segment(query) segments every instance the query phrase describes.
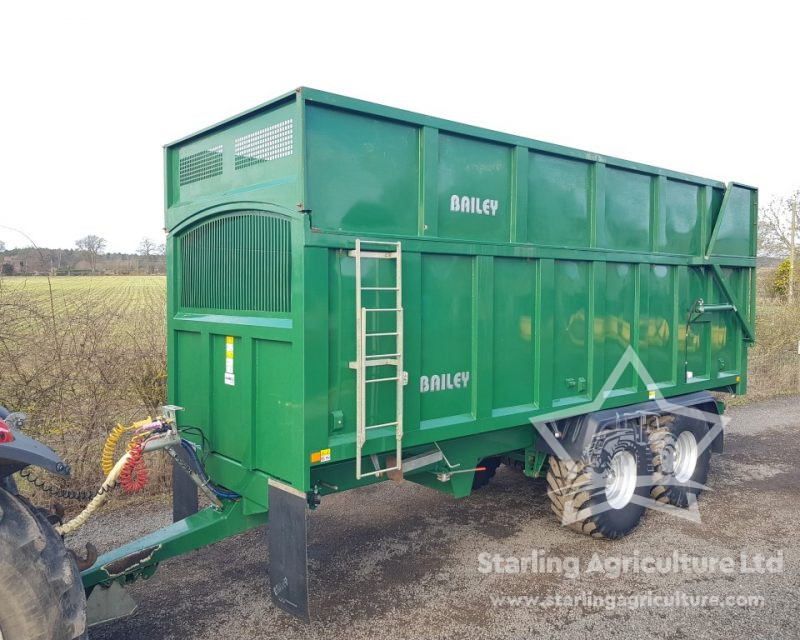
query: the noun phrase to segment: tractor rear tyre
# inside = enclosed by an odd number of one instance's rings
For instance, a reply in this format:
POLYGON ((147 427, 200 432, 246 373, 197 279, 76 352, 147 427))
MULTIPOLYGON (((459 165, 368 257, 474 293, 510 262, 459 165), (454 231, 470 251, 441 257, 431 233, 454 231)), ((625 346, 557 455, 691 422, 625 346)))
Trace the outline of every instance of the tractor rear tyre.
POLYGON ((0 608, 0 640, 71 640, 86 638, 86 603, 84 590, 74 557, 65 547, 61 538, 44 516, 24 499, 0 488, 0 591, 3 595, 3 602, 0 608))

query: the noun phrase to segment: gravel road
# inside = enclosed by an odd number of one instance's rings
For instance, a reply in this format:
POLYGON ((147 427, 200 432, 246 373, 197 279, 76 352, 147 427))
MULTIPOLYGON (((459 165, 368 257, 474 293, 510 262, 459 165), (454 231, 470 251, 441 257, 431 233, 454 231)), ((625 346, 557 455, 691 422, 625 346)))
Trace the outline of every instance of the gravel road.
MULTIPOLYGON (((92 628, 90 640, 259 638, 349 640, 365 638, 501 638, 506 640, 539 638, 753 638, 800 637, 800 538, 796 535, 800 524, 800 396, 730 409, 725 454, 713 456, 709 491, 699 500, 699 522, 652 510, 634 533, 620 541, 593 540, 562 528, 550 511, 543 481, 532 481, 502 467, 490 485, 467 499, 457 500, 411 483, 386 483, 326 498, 310 519, 309 549, 312 625, 304 625, 273 608, 268 595, 266 530, 255 530, 165 563, 150 580, 136 582, 129 590, 140 606, 131 617, 92 628), (551 560, 551 571, 516 573, 483 573, 479 555, 530 558, 533 551, 551 560), (660 573, 675 553, 689 558, 730 559, 733 571, 701 572, 702 564, 687 571, 660 573), (726 597, 733 595, 761 598, 749 606, 692 606, 688 596, 726 597), (742 553, 748 558, 744 569, 754 569, 759 554, 772 559, 769 571, 742 572, 742 553), (649 557, 661 562, 655 572, 635 571, 632 563, 649 557), (504 596, 530 596, 525 607, 492 601, 504 596), (688 604, 658 606, 657 596, 675 596, 688 604), (629 572, 616 577, 615 564, 627 558, 629 572)), ((75 548, 89 538, 103 551, 170 522, 169 504, 162 502, 103 513, 67 542, 75 548)))

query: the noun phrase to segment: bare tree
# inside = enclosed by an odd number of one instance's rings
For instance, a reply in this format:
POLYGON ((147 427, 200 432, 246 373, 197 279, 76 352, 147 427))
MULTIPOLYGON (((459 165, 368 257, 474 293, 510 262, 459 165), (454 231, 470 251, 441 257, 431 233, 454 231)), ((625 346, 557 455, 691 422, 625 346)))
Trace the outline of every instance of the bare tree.
POLYGON ((760 211, 758 235, 758 249, 760 254, 781 257, 788 256, 788 296, 790 301, 794 299, 796 258, 797 250, 797 243, 800 238, 800 233, 798 229, 800 209, 800 190, 796 190, 789 198, 775 198, 760 211))
POLYGON ((155 253, 155 255, 162 256, 166 255, 165 254, 165 243, 161 243, 156 246, 155 253))
MULTIPOLYGON (((793 228, 793 212, 797 211, 800 200, 800 189, 787 198, 775 198, 760 209, 759 216, 758 243, 759 254, 776 257, 791 257, 791 249, 799 238, 795 237, 794 243, 792 238, 793 228)), ((795 236, 797 237, 796 229, 796 212, 795 216, 795 236)))
POLYGON ((96 265, 97 257, 102 254, 106 246, 106 240, 99 236, 90 234, 75 241, 76 247, 87 254, 93 274, 96 269, 96 265))
POLYGON ((137 250, 137 254, 146 257, 157 254, 157 246, 154 240, 148 237, 144 237, 141 241, 137 250))

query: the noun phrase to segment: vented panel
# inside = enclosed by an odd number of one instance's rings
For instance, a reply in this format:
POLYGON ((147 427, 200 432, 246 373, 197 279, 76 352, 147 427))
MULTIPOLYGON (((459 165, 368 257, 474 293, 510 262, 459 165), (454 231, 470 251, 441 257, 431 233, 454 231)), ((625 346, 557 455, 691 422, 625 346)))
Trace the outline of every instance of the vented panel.
POLYGON ((181 255, 181 306, 185 308, 282 313, 291 312, 291 264, 290 223, 286 219, 257 212, 241 212, 206 222, 183 235, 179 240, 181 255))
POLYGON ((293 119, 289 119, 235 139, 235 169, 239 170, 256 164, 273 160, 291 155, 293 151, 293 119))
POLYGON ((179 182, 181 186, 187 185, 202 180, 212 177, 221 175, 223 167, 223 149, 222 145, 218 145, 205 150, 184 155, 183 150, 179 159, 179 182))

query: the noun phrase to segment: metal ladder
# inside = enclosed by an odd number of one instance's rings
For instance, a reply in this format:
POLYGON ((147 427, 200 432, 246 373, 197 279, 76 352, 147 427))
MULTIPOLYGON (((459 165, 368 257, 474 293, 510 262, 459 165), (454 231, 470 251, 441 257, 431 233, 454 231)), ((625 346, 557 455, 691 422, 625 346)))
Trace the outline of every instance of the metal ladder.
MULTIPOLYGON (((373 476, 379 476, 390 471, 402 470, 403 407, 403 388, 407 381, 403 368, 403 312, 402 303, 401 242, 369 241, 356 239, 356 248, 348 253, 355 258, 356 273, 355 293, 356 303, 356 360, 350 363, 350 367, 356 370, 357 398, 356 461, 356 479, 373 476), (371 456, 374 471, 362 472, 362 450, 367 438, 367 431, 393 427, 396 438, 396 456, 394 465, 381 468, 376 454, 371 456), (396 385, 396 415, 394 421, 370 425, 366 424, 366 397, 367 385, 392 383, 396 385), (395 260, 396 274, 394 286, 362 286, 362 261, 367 259, 384 260, 395 260), (364 307, 362 303, 362 293, 368 291, 393 291, 395 295, 395 306, 364 307), (396 321, 394 331, 368 333, 368 319, 374 316, 384 317, 394 313, 396 321), (392 353, 368 353, 368 338, 395 337, 395 347, 392 353), (377 378, 367 378, 370 367, 395 367, 395 375, 377 378), (363 245, 370 247, 391 249, 387 250, 364 250, 363 245)), ((375 295, 377 301, 381 296, 375 295)))

